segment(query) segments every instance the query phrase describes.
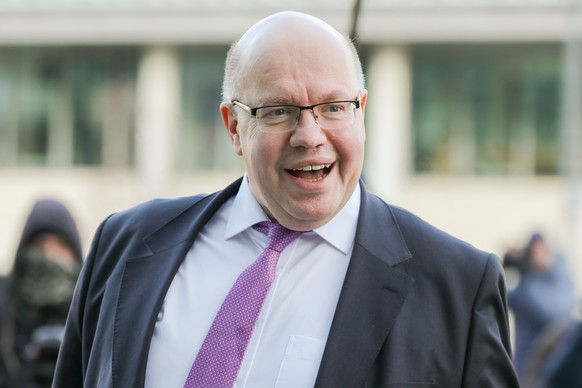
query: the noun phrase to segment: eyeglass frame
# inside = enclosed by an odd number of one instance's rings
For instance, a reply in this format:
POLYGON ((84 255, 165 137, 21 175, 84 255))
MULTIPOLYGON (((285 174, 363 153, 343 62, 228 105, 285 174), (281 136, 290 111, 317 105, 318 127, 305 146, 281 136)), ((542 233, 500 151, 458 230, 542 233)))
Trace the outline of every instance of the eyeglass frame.
MULTIPOLYGON (((299 109, 299 113, 295 123, 295 126, 287 131, 292 131, 300 120, 302 111, 306 110, 310 110, 312 113, 316 123, 319 125, 317 121, 317 116, 315 115, 314 108, 318 106, 337 103, 354 103, 355 109, 359 109, 361 105, 359 97, 354 100, 347 100, 331 101, 315 104, 308 106, 304 106, 288 104, 279 104, 267 105, 253 108, 248 106, 237 100, 232 100, 232 104, 239 107, 248 114, 252 117, 257 118, 257 111, 264 108, 283 107, 291 107, 299 109)), ((355 112, 354 114, 354 120, 355 118, 355 112)))

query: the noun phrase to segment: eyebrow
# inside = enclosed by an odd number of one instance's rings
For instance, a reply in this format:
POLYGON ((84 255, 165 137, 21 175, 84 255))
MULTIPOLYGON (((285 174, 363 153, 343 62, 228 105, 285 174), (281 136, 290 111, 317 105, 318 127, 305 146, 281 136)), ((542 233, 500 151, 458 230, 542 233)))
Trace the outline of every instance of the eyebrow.
MULTIPOLYGON (((359 90, 355 95, 345 96, 345 91, 337 91, 333 91, 324 95, 324 97, 319 99, 315 104, 318 104, 328 102, 339 101, 350 100, 358 96, 359 90)), ((274 97, 267 97, 259 106, 283 105, 291 105, 297 106, 301 105, 286 98, 279 96, 274 97)))

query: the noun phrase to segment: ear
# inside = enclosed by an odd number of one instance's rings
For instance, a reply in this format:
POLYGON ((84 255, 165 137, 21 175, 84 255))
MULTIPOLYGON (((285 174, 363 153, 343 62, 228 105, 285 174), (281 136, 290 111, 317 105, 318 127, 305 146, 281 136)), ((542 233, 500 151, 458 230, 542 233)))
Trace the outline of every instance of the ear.
POLYGON ((364 89, 361 93, 360 96, 360 105, 363 115, 365 112, 365 108, 367 100, 368 92, 368 91, 364 89))
POLYGON ((231 142, 234 151, 237 155, 242 156, 242 150, 240 141, 240 137, 238 131, 238 122, 236 113, 234 111, 234 106, 230 103, 222 102, 220 108, 221 116, 231 142))

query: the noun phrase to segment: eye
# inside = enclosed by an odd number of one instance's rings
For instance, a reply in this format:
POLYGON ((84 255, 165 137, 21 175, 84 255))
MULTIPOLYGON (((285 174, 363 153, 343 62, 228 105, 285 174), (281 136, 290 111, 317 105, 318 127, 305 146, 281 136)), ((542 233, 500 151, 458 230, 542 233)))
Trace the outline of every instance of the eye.
POLYGON ((265 113, 264 111, 263 117, 275 118, 288 115, 291 114, 290 108, 281 106, 282 107, 279 107, 265 108, 265 113))
POLYGON ((331 115, 342 114, 346 112, 347 108, 347 103, 331 103, 327 104, 321 105, 321 113, 324 115, 331 115))
POLYGON ((274 106, 272 107, 265 107, 261 108, 257 111, 257 115, 259 118, 263 118, 267 119, 285 117, 292 115, 295 112, 294 107, 290 106, 274 106))
POLYGON ((294 120, 297 115, 296 108, 292 106, 275 106, 271 107, 267 107, 261 108, 257 111, 257 118, 267 125, 275 125, 283 123, 294 120))

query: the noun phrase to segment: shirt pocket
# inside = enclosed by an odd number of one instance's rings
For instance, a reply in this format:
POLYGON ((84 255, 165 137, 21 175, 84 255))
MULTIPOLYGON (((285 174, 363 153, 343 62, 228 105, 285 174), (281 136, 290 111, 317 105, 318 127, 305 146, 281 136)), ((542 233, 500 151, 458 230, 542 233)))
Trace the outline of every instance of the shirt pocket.
POLYGON ((317 375, 321 361, 325 345, 325 341, 315 338, 303 336, 291 336, 289 340, 276 382, 275 388, 313 388, 317 375))

